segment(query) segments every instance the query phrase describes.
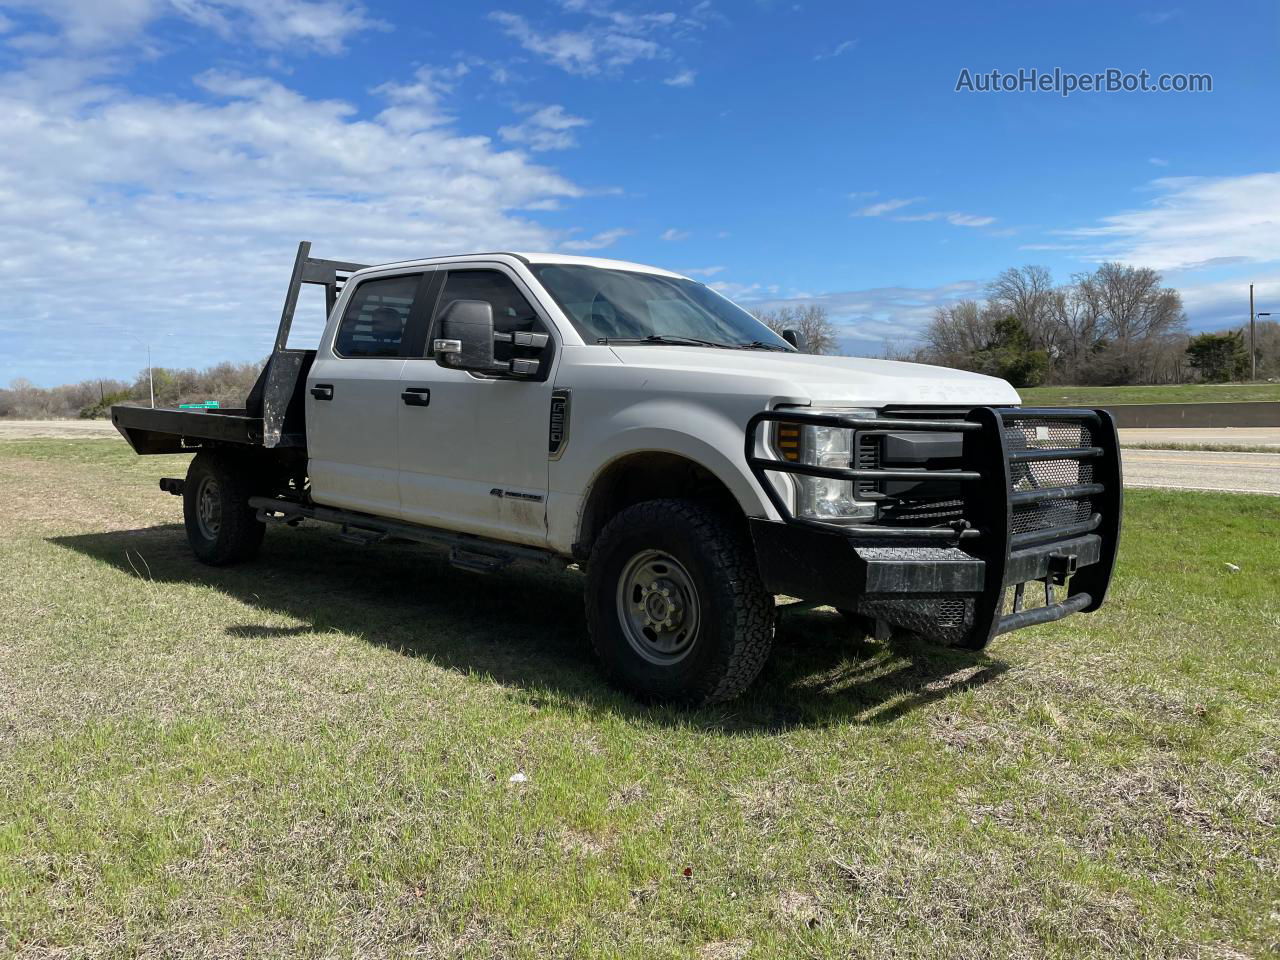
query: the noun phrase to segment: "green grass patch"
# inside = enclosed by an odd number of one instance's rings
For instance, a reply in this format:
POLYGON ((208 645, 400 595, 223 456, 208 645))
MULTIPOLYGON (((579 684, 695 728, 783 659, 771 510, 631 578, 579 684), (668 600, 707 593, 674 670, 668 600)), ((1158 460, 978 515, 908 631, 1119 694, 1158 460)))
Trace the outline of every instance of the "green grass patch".
POLYGON ((1266 955, 1280 940, 1280 653, 1280 506, 1273 498, 1141 490, 1129 493, 1120 572, 1103 611, 999 638, 983 656, 907 642, 882 645, 850 637, 834 611, 786 613, 762 682, 738 703, 694 712, 642 707, 600 682, 586 648, 578 577, 522 570, 484 579, 451 569, 435 553, 405 545, 363 548, 334 541, 328 528, 271 529, 260 560, 218 571, 194 563, 182 537, 179 500, 158 492, 156 478, 183 473, 183 458, 133 458, 119 441, 0 442, 0 945, 17 956, 602 957, 1158 957, 1266 955))
POLYGON ((1078 386, 1048 386, 1019 389, 1024 404, 1045 406, 1062 405, 1076 405, 1089 406, 1119 404, 1229 402, 1250 401, 1280 401, 1280 383, 1239 383, 1235 384, 1202 384, 1100 387, 1078 386))

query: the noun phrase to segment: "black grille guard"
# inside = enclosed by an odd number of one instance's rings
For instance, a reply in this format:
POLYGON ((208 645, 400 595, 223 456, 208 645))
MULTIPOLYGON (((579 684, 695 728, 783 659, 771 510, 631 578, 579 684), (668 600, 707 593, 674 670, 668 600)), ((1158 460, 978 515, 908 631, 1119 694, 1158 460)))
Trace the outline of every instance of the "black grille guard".
MULTIPOLYGON (((923 547, 922 555, 947 554, 947 560, 916 563, 944 569, 905 578, 895 599, 884 593, 862 601, 869 614, 916 625, 938 601, 911 587, 909 583, 955 583, 967 603, 963 626, 939 634, 965 647, 982 648, 997 634, 1097 609, 1104 600, 1113 573, 1120 532, 1123 494, 1119 448, 1114 418, 1105 410, 1072 408, 978 407, 970 410, 926 411, 917 416, 867 418, 784 409, 757 412, 746 425, 745 454, 748 466, 786 525, 813 533, 802 552, 828 561, 839 554, 831 548, 833 536, 863 554, 886 555, 885 547, 923 547), (944 481, 943 487, 961 491, 962 515, 932 526, 910 526, 884 521, 850 524, 796 517, 769 476, 770 472, 874 483, 889 481, 944 481), (852 450, 857 451, 863 438, 909 433, 960 433, 963 452, 959 468, 828 468, 760 456, 760 426, 778 422, 809 424, 854 430, 852 450), (1035 580, 1045 583, 1046 605, 1023 609, 1024 585, 1035 580), (978 568, 970 591, 956 570, 978 568), (1005 613, 1006 589, 1013 587, 1012 611, 1005 613), (1065 598, 1054 599, 1054 586, 1067 586, 1065 598), (938 418, 940 412, 957 418, 938 418)), ((920 502, 956 500, 955 492, 924 495, 920 502)), ((803 559, 793 550, 788 563, 803 559)), ((869 578, 861 588, 876 590, 869 578)))

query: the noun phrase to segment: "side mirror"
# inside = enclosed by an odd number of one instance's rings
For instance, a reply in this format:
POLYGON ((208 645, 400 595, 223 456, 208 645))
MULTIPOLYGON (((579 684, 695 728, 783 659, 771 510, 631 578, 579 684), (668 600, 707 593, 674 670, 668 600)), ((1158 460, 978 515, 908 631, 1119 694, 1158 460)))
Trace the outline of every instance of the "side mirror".
POLYGON ((540 360, 520 358, 504 361, 495 359, 494 342, 509 343, 513 346, 541 350, 550 342, 547 334, 526 332, 495 333, 492 306, 487 301, 460 300, 452 302, 440 319, 439 336, 432 341, 438 365, 478 373, 503 374, 515 377, 537 377, 541 368, 540 360))
POLYGON ((805 336, 801 331, 794 329, 784 329, 781 334, 783 339, 794 347, 800 352, 807 352, 807 344, 805 336))
POLYGON ((495 372, 493 307, 487 301, 457 300, 450 305, 440 319, 439 335, 432 343, 438 365, 446 367, 478 372, 495 372))

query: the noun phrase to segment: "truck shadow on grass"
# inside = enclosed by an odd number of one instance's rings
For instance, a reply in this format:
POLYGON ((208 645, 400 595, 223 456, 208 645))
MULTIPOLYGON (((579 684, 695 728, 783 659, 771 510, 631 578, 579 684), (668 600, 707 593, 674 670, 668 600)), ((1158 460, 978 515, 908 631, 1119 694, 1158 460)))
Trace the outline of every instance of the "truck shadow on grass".
POLYGON ((613 690, 598 675, 587 640, 580 574, 522 567, 487 576, 457 570, 437 551, 414 545, 357 546, 337 541, 318 528, 271 529, 259 558, 238 567, 212 568, 199 564, 190 553, 181 524, 50 538, 50 542, 113 566, 129 576, 160 584, 196 585, 216 589, 265 614, 301 621, 295 625, 243 622, 226 626, 227 635, 278 643, 306 633, 336 631, 464 673, 487 675, 539 707, 556 704, 624 715, 648 722, 694 724, 734 734, 842 722, 885 723, 930 703, 996 679, 1008 665, 981 654, 942 648, 912 639, 895 639, 886 645, 855 637, 841 616, 829 610, 787 611, 780 615, 774 652, 758 683, 737 701, 695 711, 645 706, 613 690))

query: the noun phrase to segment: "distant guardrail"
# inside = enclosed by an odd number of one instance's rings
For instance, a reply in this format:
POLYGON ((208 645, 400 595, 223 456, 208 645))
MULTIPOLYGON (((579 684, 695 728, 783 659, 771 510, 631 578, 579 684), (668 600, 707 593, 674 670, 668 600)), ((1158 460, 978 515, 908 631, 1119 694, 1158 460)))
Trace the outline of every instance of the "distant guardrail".
POLYGON ((1162 403, 1104 405, 1115 417, 1119 428, 1175 428, 1280 427, 1280 401, 1242 401, 1236 402, 1162 403))

